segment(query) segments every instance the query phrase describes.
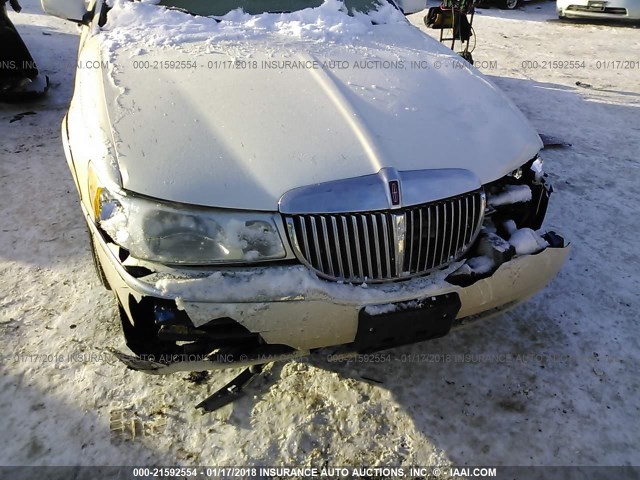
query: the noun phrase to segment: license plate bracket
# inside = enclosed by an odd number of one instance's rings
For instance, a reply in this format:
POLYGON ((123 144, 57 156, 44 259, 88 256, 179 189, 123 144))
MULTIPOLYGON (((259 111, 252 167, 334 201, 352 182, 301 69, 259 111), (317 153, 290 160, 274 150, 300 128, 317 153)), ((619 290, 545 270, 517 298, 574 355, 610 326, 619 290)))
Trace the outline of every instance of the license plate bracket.
POLYGON ((455 292, 413 301, 393 304, 389 312, 386 307, 379 308, 377 313, 375 308, 364 308, 359 311, 358 327, 354 343, 355 350, 361 353, 373 352, 403 345, 441 337, 447 334, 461 306, 459 295, 455 292))

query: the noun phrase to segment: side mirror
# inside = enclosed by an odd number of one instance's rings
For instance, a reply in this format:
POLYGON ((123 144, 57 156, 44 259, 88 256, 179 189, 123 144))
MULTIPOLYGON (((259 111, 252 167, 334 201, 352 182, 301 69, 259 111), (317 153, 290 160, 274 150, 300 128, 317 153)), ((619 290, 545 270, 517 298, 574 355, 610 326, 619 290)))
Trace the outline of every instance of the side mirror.
POLYGON ((78 23, 84 23, 84 18, 87 11, 85 0, 41 0, 41 4, 43 9, 47 14, 58 17, 78 23))
POLYGON ((425 0, 395 0, 400 7, 406 16, 407 15, 412 14, 421 11, 425 9, 427 1, 425 0))

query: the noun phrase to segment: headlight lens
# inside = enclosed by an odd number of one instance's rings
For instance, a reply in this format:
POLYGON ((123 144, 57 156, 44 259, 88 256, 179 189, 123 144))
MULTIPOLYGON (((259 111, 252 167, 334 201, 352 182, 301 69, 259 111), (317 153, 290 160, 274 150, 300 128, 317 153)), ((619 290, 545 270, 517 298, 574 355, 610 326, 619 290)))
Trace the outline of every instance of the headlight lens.
POLYGON ((275 222, 273 214, 257 212, 236 211, 176 205, 136 196, 111 192, 101 187, 97 192, 96 207, 97 221, 101 227, 117 244, 126 249, 136 258, 171 264, 197 265, 201 264, 251 262, 284 258, 286 253, 275 222))

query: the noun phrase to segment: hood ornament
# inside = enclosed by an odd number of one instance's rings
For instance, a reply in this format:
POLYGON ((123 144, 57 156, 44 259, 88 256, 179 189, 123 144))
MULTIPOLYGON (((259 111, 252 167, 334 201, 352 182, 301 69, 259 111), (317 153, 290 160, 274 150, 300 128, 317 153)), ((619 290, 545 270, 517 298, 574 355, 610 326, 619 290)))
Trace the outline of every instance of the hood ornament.
POLYGON ((391 196, 392 206, 395 206, 400 205, 400 196, 399 185, 398 181, 393 181, 389 182, 389 188, 391 196))

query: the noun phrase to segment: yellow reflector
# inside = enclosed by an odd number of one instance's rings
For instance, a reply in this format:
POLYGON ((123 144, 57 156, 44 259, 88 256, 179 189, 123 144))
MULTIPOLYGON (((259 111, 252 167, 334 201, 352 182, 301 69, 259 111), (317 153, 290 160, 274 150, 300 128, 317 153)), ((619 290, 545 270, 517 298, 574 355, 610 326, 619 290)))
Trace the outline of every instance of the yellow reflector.
POLYGON ((93 219, 95 221, 99 219, 100 215, 100 198, 103 187, 100 186, 100 183, 92 167, 91 163, 89 163, 88 174, 88 181, 89 197, 91 200, 93 219))

